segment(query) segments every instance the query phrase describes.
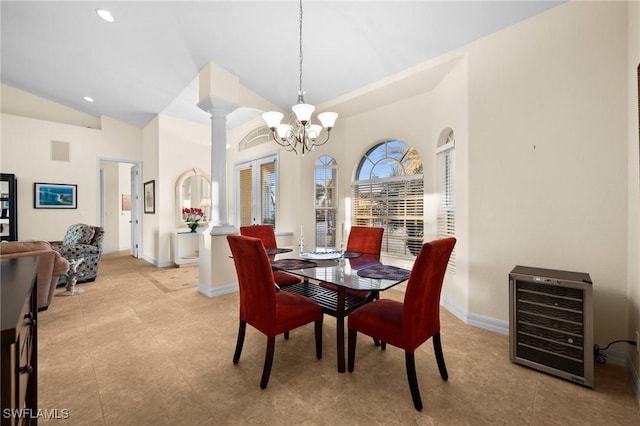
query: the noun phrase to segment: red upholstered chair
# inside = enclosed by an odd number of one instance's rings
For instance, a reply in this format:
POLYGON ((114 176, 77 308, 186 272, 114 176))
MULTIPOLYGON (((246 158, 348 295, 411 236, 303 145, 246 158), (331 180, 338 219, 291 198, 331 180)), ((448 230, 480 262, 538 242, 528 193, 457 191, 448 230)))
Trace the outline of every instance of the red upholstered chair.
POLYGON ((233 359, 234 364, 238 364, 242 350, 247 323, 254 327, 267 336, 267 346, 262 377, 260 385, 263 390, 267 387, 275 348, 275 336, 315 321, 315 335, 316 355, 319 360, 322 356, 322 330, 323 312, 321 306, 310 299, 300 295, 284 292, 276 292, 269 260, 261 240, 245 236, 231 235, 227 237, 233 257, 239 282, 240 298, 240 319, 237 343, 233 359))
POLYGON ((352 226, 349 235, 346 248, 346 251, 362 253, 363 254, 380 255, 384 228, 378 227, 374 227, 352 226))
POLYGON ((420 345, 432 337, 435 354, 441 378, 446 381, 448 377, 441 346, 439 313, 439 305, 441 290, 449 258, 456 242, 456 238, 447 238, 430 242, 423 245, 416 259, 409 278, 403 302, 386 299, 381 299, 362 306, 348 316, 348 370, 353 373, 354 367, 357 332, 360 332, 386 343, 405 350, 406 371, 414 405, 419 412, 423 408, 416 375, 414 352, 420 345))
MULTIPOLYGON (((246 236, 258 238, 263 242, 265 249, 277 248, 277 244, 273 226, 269 225, 254 225, 250 226, 240 226, 240 234, 246 236)), ((301 279, 295 275, 280 271, 273 271, 275 283, 280 287, 300 283, 301 279)))
MULTIPOLYGON (((380 256, 384 228, 376 227, 352 226, 349 235, 346 248, 346 252, 355 252, 367 255, 380 256)), ((377 292, 360 291, 347 289, 346 292, 362 298, 368 298, 373 301, 379 297, 377 292)), ((323 282, 321 285, 327 288, 337 289, 337 287, 333 284, 323 282)), ((359 263, 359 258, 349 259, 351 264, 352 268, 359 263)), ((367 262, 371 262, 371 256, 366 256, 367 262)))

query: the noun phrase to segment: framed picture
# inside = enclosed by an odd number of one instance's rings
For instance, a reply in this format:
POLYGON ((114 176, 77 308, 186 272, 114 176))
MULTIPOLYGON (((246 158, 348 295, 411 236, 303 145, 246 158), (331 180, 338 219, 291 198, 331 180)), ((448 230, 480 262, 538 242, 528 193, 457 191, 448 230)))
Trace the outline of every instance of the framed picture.
POLYGON ((144 214, 155 214, 155 179, 144 183, 144 214))
POLYGON ((9 207, 9 202, 8 197, 9 199, 9 194, 7 193, 4 193, 0 194, 0 196, 1 200, 2 198, 1 204, 1 208, 4 209, 8 209, 9 207))
POLYGON ((77 209, 77 185, 67 184, 37 183, 34 183, 34 208, 53 209, 77 209))

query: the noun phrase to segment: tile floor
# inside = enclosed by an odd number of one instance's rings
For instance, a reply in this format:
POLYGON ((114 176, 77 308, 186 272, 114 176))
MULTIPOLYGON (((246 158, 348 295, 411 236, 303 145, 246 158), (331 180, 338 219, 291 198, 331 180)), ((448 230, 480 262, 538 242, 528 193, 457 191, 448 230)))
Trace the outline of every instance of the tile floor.
MULTIPOLYGON (((625 369, 614 365, 596 365, 596 387, 592 390, 509 362, 509 337, 468 326, 443 309, 441 319, 443 348, 450 381, 441 381, 430 342, 419 348, 415 355, 424 408, 421 413, 414 410, 406 379, 403 352, 390 346, 383 353, 367 338, 359 336, 354 373, 339 374, 336 370, 335 341, 335 319, 325 315, 323 360, 315 359, 312 324, 292 332, 290 340, 277 339, 274 363, 268 388, 261 391, 259 384, 267 339, 249 326, 240 364, 232 365, 238 322, 238 293, 212 298, 205 297, 192 286, 166 284, 191 274, 195 277, 198 268, 184 270, 160 270, 125 253, 104 254, 97 281, 79 285, 87 291, 79 296, 55 297, 49 310, 39 314, 39 408, 51 410, 68 410, 68 419, 40 419, 41 424, 80 425, 356 425, 360 424, 399 425, 640 425, 640 411, 625 369)), ((390 290, 383 297, 402 298, 400 291, 390 290)))

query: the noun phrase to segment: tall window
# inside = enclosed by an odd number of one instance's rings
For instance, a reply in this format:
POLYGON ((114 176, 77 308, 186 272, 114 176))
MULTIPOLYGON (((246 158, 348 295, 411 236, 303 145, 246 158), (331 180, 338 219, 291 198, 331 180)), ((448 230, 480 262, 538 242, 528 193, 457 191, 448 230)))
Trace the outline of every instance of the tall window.
POLYGON ((275 227, 276 220, 277 182, 277 155, 271 155, 236 165, 236 181, 238 190, 236 194, 237 218, 241 226, 256 224, 270 224, 275 227))
POLYGON ((356 171, 356 182, 353 183, 352 224, 360 226, 379 226, 385 228, 382 251, 388 254, 410 258, 415 257, 421 248, 424 231, 424 189, 422 161, 416 150, 404 142, 397 140, 388 140, 373 147, 362 158, 356 171))
MULTIPOLYGON (((453 131, 449 129, 441 140, 437 149, 437 162, 438 172, 437 185, 439 198, 437 228, 437 234, 438 238, 455 237, 455 186, 454 182, 455 176, 455 143, 453 131)), ((455 249, 449 258, 448 270, 455 273, 455 249)))
POLYGON ((315 163, 315 238, 316 246, 327 247, 336 247, 336 234, 337 198, 336 187, 337 165, 334 159, 329 156, 321 156, 315 163))

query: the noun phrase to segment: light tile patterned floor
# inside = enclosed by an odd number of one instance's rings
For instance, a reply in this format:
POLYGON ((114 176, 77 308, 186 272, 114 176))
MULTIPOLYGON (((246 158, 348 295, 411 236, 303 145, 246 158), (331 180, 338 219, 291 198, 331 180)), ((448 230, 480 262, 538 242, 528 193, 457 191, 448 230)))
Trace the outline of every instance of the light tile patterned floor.
MULTIPOLYGON (((640 425, 640 411, 624 368, 612 365, 596 366, 596 387, 592 390, 509 362, 508 337, 466 325, 443 309, 441 319, 444 354, 449 374, 449 382, 440 380, 430 341, 416 351, 418 378, 425 409, 420 413, 414 410, 405 375, 403 351, 390 347, 383 353, 367 338, 359 336, 355 372, 342 374, 336 372, 335 341, 335 319, 325 315, 323 360, 315 360, 312 324, 292 332, 290 340, 277 339, 275 358, 268 389, 261 391, 259 384, 266 342, 265 337, 249 326, 240 364, 232 365, 238 321, 238 294, 209 298, 197 292, 194 286, 181 285, 186 273, 197 274, 197 268, 161 271, 142 260, 132 259, 126 253, 104 254, 97 281, 80 285, 87 291, 79 296, 55 298, 49 310, 41 313, 39 324, 39 408, 51 410, 68 410, 69 419, 41 420, 42 424, 79 425, 231 425, 259 424, 288 425, 416 424, 425 425, 640 425), (180 285, 167 285, 162 274, 178 274, 180 285)), ((402 293, 393 290, 384 293, 382 297, 401 298, 402 293)))

